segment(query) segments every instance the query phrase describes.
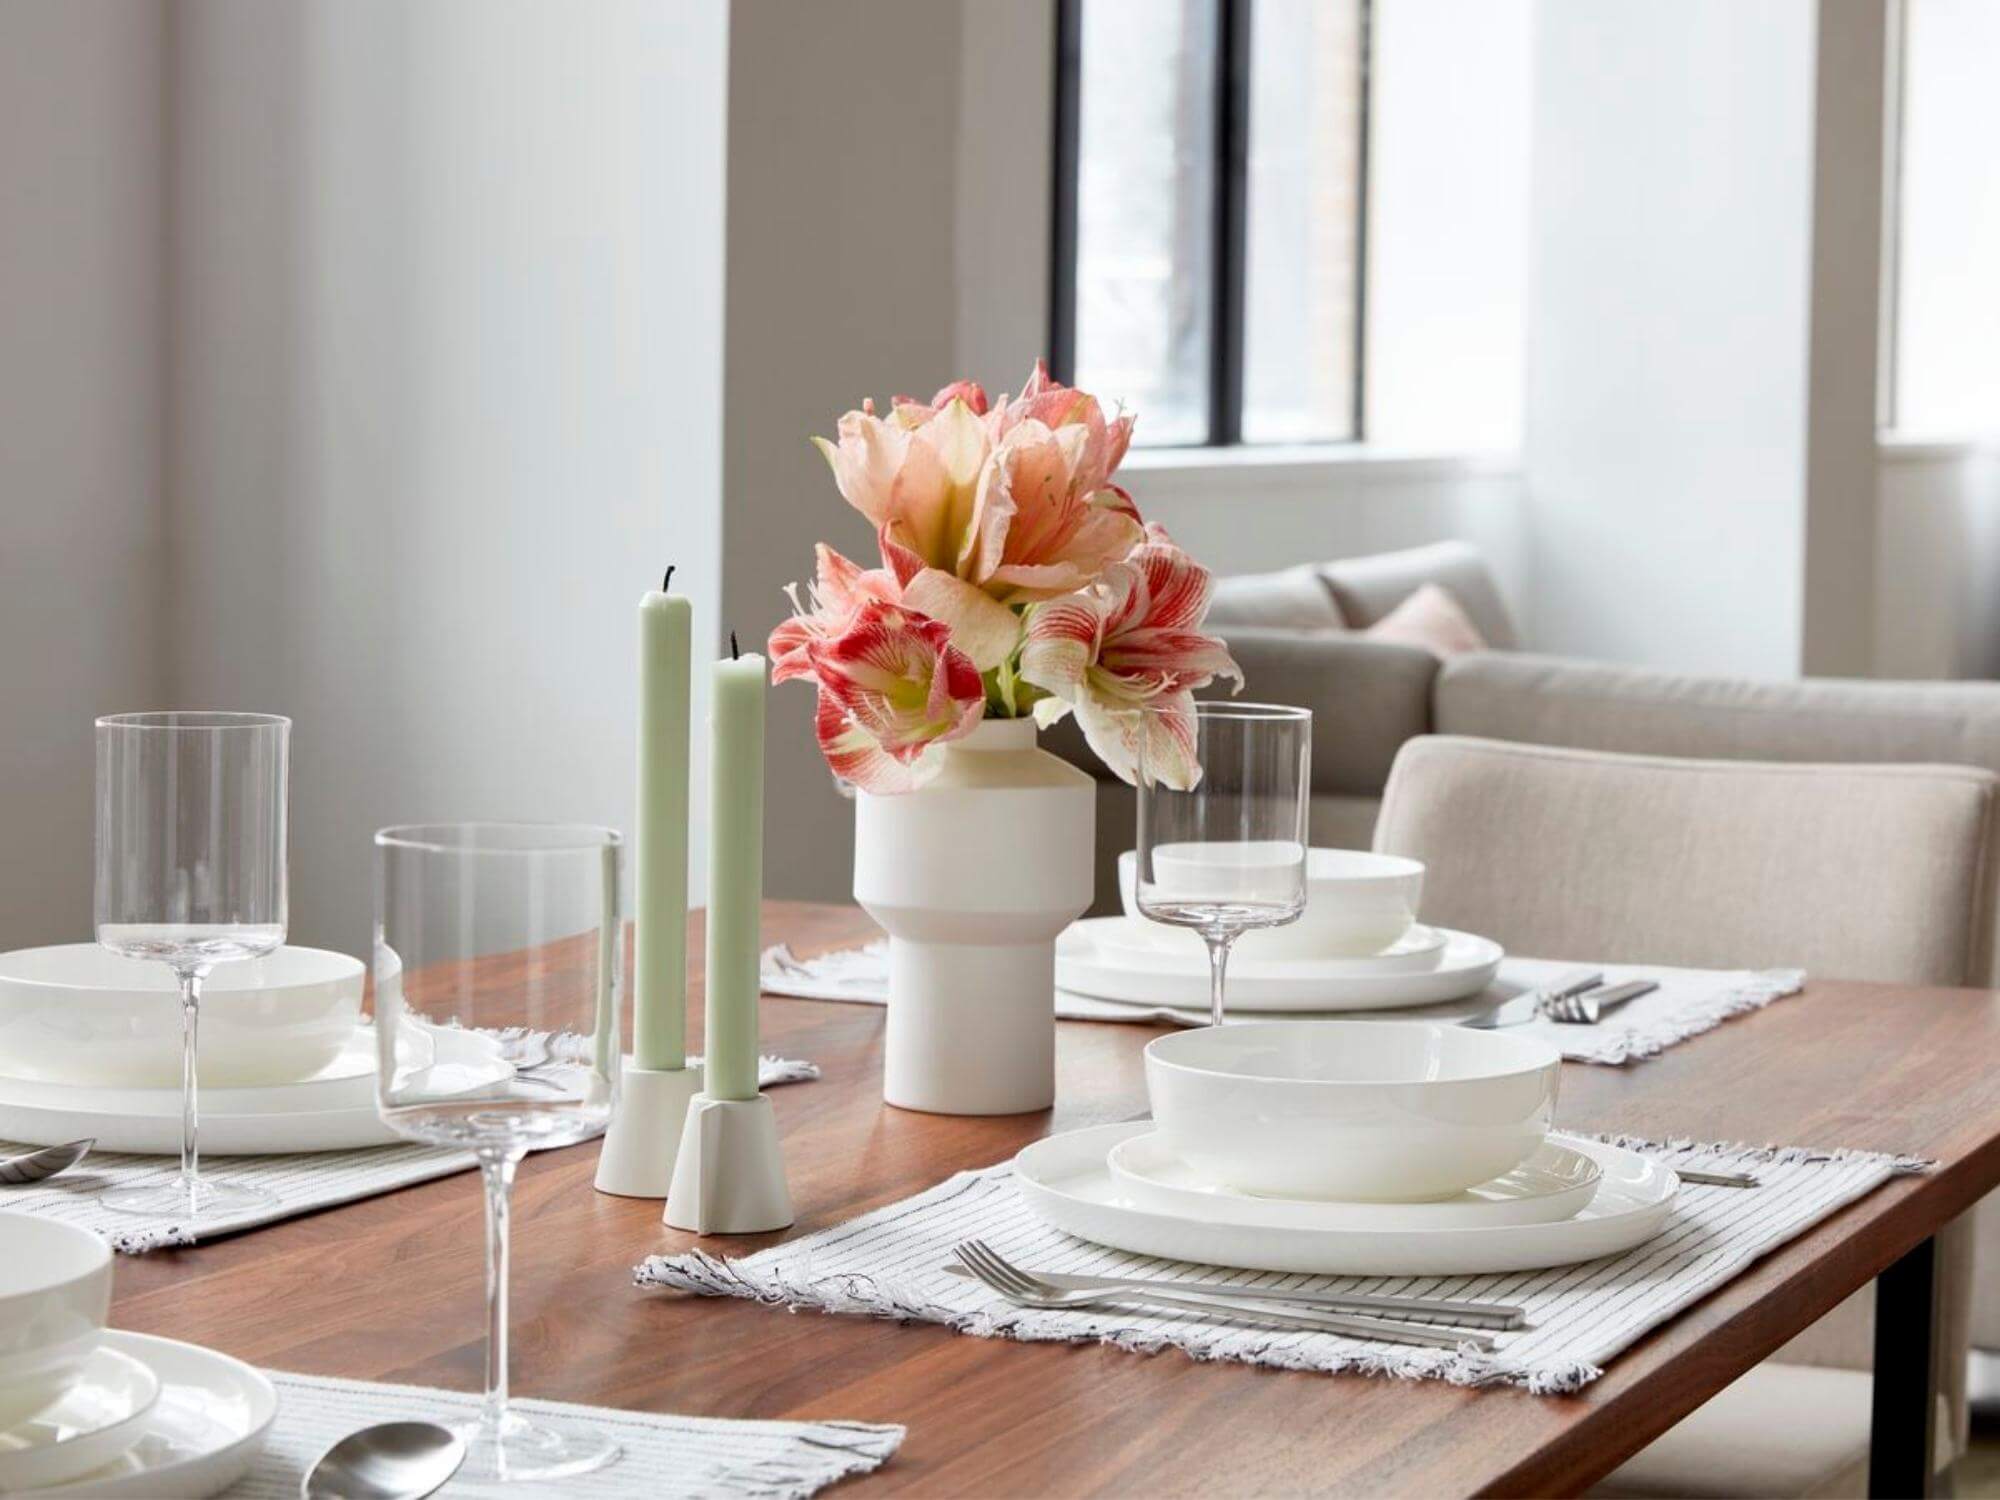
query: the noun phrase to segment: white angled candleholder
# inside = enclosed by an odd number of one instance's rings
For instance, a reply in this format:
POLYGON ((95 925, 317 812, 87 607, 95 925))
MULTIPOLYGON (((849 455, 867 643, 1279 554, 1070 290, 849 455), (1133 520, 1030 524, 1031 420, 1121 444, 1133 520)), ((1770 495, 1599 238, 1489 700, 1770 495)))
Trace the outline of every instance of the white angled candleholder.
POLYGON ((748 1100, 721 1100, 697 1093, 688 1104, 663 1217, 668 1226, 703 1234, 752 1234, 784 1228, 793 1223, 794 1215, 785 1176, 775 1116, 767 1097, 760 1093, 748 1100))
POLYGON ((620 1096, 602 1146, 595 1182, 596 1190, 607 1194, 641 1198, 665 1199, 672 1184, 689 1106, 703 1086, 703 1069, 698 1065, 667 1070, 641 1069, 628 1060, 623 1067, 620 1096))

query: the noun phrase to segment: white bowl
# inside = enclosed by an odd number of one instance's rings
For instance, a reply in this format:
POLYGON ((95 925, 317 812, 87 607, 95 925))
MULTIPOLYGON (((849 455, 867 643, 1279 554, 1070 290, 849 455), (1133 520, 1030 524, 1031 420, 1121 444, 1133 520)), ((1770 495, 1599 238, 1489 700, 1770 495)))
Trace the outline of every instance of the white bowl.
MULTIPOLYGON (((174 977, 167 965, 125 958, 90 943, 20 950, 0 955, 0 1072, 37 1081, 123 1088, 167 1088, 180 1086, 182 1025, 174 977)), ((204 981, 199 1020, 199 1078, 203 1087, 264 1087, 310 1077, 335 1059, 359 1022, 365 968, 357 958, 310 948, 284 947, 260 959, 218 964, 204 981)))
POLYGON ((1236 1024, 1157 1037, 1145 1049, 1147 1086, 1162 1145, 1210 1180, 1244 1191, 1275 1196, 1385 1202, 1430 1201, 1445 1198, 1513 1170, 1540 1146, 1551 1124, 1560 1075, 1560 1052, 1536 1039, 1433 1022, 1300 1021, 1236 1024))
MULTIPOLYGON (((1403 938, 1417 918, 1426 866, 1414 859, 1356 850, 1313 848, 1306 851, 1306 905, 1298 919, 1288 925, 1245 932, 1234 951, 1245 959, 1276 960, 1366 956, 1384 952, 1403 938)), ((1137 851, 1126 851, 1118 857, 1121 900, 1127 917, 1142 919, 1136 897, 1137 851)), ((1199 862, 1200 845, 1166 845, 1155 851, 1156 864, 1163 877, 1199 862)), ((1162 946, 1201 951, 1197 935, 1149 922, 1162 946)))
POLYGON ((109 1309, 112 1273, 109 1243, 92 1231, 23 1212, 0 1212, 0 1430, 19 1424, 64 1396, 81 1376, 102 1335, 109 1309))

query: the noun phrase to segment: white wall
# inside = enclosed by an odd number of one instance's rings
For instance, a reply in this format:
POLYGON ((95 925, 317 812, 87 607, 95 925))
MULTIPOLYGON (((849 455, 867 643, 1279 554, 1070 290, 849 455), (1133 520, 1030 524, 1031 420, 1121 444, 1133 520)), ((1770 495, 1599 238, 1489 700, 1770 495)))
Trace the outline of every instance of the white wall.
POLYGON ((161 308, 159 266, 162 8, 139 0, 73 0, 66 4, 11 4, 0 15, 0 464, 0 796, 8 836, 0 857, 0 946, 88 939, 91 923, 93 719, 101 713, 168 706, 164 565, 159 512, 161 308))
POLYGON ((1280 451, 1226 456, 1201 465, 1161 454, 1138 453, 1128 461, 1125 480, 1148 517, 1163 524, 1185 548, 1219 574, 1279 569, 1295 563, 1405 548, 1458 537, 1483 549, 1517 615, 1527 594, 1523 499, 1519 468, 1511 456, 1453 458, 1371 454, 1342 459, 1280 451))
POLYGON ((1902 218, 1900 253, 1896 425, 1928 435, 2000 434, 2000 275, 1995 274, 1995 246, 2000 244, 2000 165, 1993 148, 2000 135, 2000 91, 1994 88, 1996 59, 2000 59, 2000 7, 1989 0, 1903 0, 1907 19, 1900 190, 1902 218))
POLYGON ((1521 437, 1530 168, 1529 132, 1533 73, 1533 0, 1378 0, 1372 13, 1369 144, 1366 431, 1371 443, 1457 452, 1519 449, 1521 437))
POLYGON ((1878 568, 1875 592, 1873 675, 1896 678, 2000 678, 2000 511, 2000 448, 1956 443, 1889 443, 1881 453, 1879 510, 1876 520, 1878 568))
POLYGON ((372 830, 392 821, 478 817, 591 820, 629 829, 634 780, 636 602, 670 560, 698 606, 698 635, 713 640, 720 590, 717 450, 725 13, 702 3, 435 0, 416 8, 385 0, 184 0, 176 7, 171 513, 182 696, 295 715, 293 929, 297 940, 363 952, 369 923, 372 830))
MULTIPOLYGON (((1826 247, 1815 242, 1816 89, 1824 8, 1809 0, 1694 0, 1671 8, 1623 0, 1542 0, 1536 16, 1534 175, 1526 445, 1530 506, 1531 634, 1543 648, 1690 669, 1785 677, 1806 664, 1808 510, 1818 497, 1809 434, 1833 444, 1855 435, 1816 424, 1814 371, 1839 365, 1839 322, 1813 301, 1850 293, 1876 237, 1848 254, 1838 277, 1815 276, 1826 247)), ((1815 544, 1851 548, 1860 535, 1852 488, 1829 489, 1815 544)), ((1872 317, 1849 321, 1864 379, 1872 379, 1872 317)), ((1853 576, 1851 551, 1815 561, 1816 577, 1853 576)), ((1865 670, 1865 660, 1826 660, 1820 670, 1865 670)), ((1841 644, 1851 657, 1867 650, 1865 628, 1841 644)), ((1863 622, 1871 614, 1865 596, 1852 604, 1863 622)))

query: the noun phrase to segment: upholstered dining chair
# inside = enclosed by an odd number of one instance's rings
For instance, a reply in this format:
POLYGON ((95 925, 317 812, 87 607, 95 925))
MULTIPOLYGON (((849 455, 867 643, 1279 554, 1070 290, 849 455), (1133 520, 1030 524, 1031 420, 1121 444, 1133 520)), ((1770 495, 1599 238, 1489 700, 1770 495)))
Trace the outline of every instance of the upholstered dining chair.
MULTIPOLYGON (((2000 777, 1967 767, 1786 764, 1691 760, 1574 750, 1449 736, 1423 736, 1402 747, 1386 786, 1374 847, 1426 860, 1425 920, 1491 936, 1518 954, 1704 967, 1792 967, 1843 978, 1961 986, 1984 971, 2000 777)), ((1842 1305, 1615 1471, 1594 1493, 1609 1495, 1833 1495, 1866 1493, 1873 1288, 1842 1305)), ((1969 1220, 1941 1235, 1939 1315, 1940 1471, 1964 1449, 1967 1302, 1972 1276, 1969 1220)))

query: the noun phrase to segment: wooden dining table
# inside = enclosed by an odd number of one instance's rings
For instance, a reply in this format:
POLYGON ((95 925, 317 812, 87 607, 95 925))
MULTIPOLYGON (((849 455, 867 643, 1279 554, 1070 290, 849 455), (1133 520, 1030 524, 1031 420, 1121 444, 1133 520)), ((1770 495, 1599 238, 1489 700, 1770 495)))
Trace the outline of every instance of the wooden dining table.
MULTIPOLYGON (((695 1248, 733 1256, 838 1223, 1010 1154, 1049 1132, 1134 1118, 1146 1111, 1140 1052, 1157 1027, 1060 1021, 1055 1109, 1011 1117, 932 1116, 884 1106, 880 1094, 884 1009, 874 1005, 765 998, 764 1049, 819 1064, 819 1081, 773 1089, 798 1221, 779 1235, 703 1240, 663 1225, 660 1204, 594 1192, 595 1143, 531 1156, 519 1175, 513 1223, 513 1389, 519 1394, 637 1409, 739 1418, 845 1418, 907 1425, 900 1454, 852 1489, 937 1495, 1558 1494, 1584 1489, 1871 1279, 1880 1278, 1873 1488, 1916 1495, 1930 1482, 1934 1235, 2000 1181, 2000 993, 1813 979, 1803 992, 1633 1066, 1565 1065, 1559 1114, 1567 1129, 1878 1150, 1933 1159, 1930 1172, 1896 1178, 1768 1256, 1610 1362, 1603 1376, 1574 1396, 1196 1362, 1178 1353, 966 1337, 944 1329, 637 1288, 631 1269, 646 1256, 695 1248)), ((483 1226, 479 1180, 469 1172, 200 1245, 120 1261, 113 1324, 200 1343, 273 1369, 478 1390, 483 1377, 483 1226)), ((875 929, 855 908, 770 902, 763 932, 804 955, 865 940, 875 929)), ((690 958, 700 974, 699 915, 690 958)))

